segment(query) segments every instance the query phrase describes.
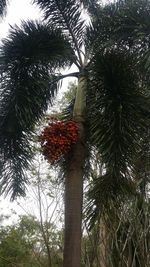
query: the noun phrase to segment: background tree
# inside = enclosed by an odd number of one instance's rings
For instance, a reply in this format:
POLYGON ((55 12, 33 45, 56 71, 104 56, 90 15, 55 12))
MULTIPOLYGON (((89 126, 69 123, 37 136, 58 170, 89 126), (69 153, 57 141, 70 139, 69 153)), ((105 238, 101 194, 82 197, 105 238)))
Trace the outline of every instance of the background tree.
MULTIPOLYGON (((6 227, 2 227, 1 229, 1 233, 0 252, 0 260, 1 266, 5 267, 6 266, 27 266, 26 263, 32 261, 32 257, 30 247, 27 242, 26 239, 25 234, 24 237, 21 233, 21 228, 17 226, 8 226, 6 227)), ((31 221, 30 220, 30 230, 32 227, 31 221)))
MULTIPOLYGON (((36 218, 32 216, 27 216, 25 215, 20 217, 19 221, 14 225, 5 226, 1 226, 0 231, 1 235, 0 242, 0 263, 2 267, 27 267, 31 266, 36 267, 44 267, 42 266, 49 267, 50 265, 48 259, 48 255, 47 251, 46 246, 43 240, 40 223, 36 218)), ((59 245, 62 244, 61 239, 62 231, 57 231, 54 224, 49 227, 49 242, 50 240, 49 246, 51 246, 51 255, 52 265, 50 266, 58 267, 62 266, 62 255, 60 252, 59 245)))
MULTIPOLYGON (((39 145, 36 141, 34 144, 34 151, 35 155, 32 163, 32 167, 30 171, 28 171, 28 175, 30 178, 30 184, 28 187, 28 195, 22 201, 18 203, 19 206, 25 214, 29 217, 34 216, 34 221, 38 223, 38 228, 34 239, 35 241, 35 249, 33 246, 33 252, 37 259, 42 266, 49 266, 47 267, 56 266, 62 266, 63 250, 63 246, 62 242, 63 238, 63 218, 63 198, 62 194, 63 190, 62 187, 62 183, 58 180, 57 176, 60 175, 54 169, 50 170, 49 166, 44 159, 40 154, 39 145), (44 262, 42 258, 41 258, 44 254, 44 262), (38 247, 38 241, 40 245, 38 247)), ((32 238, 29 238, 29 242, 30 242, 32 238)), ((37 126, 38 132, 39 130, 37 126)))

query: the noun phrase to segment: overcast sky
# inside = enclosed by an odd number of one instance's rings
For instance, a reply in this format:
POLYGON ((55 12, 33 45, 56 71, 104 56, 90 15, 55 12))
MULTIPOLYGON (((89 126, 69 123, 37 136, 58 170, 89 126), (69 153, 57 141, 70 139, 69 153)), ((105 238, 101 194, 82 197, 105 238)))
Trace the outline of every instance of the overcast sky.
POLYGON ((41 16, 41 14, 37 6, 31 4, 31 1, 33 0, 9 0, 9 5, 7 10, 7 14, 5 18, 4 17, 0 24, 0 38, 2 38, 6 36, 9 28, 9 25, 13 26, 15 24, 19 25, 21 21, 21 20, 34 19, 39 19, 41 16))
MULTIPOLYGON (((42 16, 41 15, 40 11, 36 5, 31 4, 32 0, 7 0, 9 1, 9 5, 7 11, 7 16, 1 21, 0 26, 0 38, 2 38, 6 36, 9 28, 9 25, 13 26, 15 24, 19 25, 21 20, 34 19, 38 19, 42 16)), ((101 2, 108 2, 108 0, 101 0, 101 2)))

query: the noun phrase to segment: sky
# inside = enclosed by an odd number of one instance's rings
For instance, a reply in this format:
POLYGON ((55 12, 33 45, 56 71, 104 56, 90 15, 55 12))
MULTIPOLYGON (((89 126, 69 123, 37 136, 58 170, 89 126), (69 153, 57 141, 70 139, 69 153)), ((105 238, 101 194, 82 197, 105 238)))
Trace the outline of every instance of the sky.
POLYGON ((0 38, 2 38, 6 36, 9 28, 9 25, 13 26, 15 24, 20 25, 21 21, 22 20, 33 19, 39 19, 41 16, 42 15, 40 11, 37 6, 31 4, 31 1, 33 0, 9 0, 9 3, 6 16, 1 20, 0 25, 0 38))

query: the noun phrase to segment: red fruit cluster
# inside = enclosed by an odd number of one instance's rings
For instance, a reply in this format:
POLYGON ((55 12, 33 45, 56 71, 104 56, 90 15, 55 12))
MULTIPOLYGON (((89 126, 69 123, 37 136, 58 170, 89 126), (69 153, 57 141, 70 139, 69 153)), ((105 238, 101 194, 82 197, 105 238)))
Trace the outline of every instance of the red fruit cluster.
POLYGON ((48 162, 52 164, 61 156, 67 153, 68 153, 72 146, 72 145, 76 143, 78 136, 78 128, 75 122, 74 121, 70 121, 64 122, 66 121, 60 121, 54 120, 51 122, 49 122, 48 126, 43 130, 39 138, 41 145, 44 157, 48 160, 48 162))

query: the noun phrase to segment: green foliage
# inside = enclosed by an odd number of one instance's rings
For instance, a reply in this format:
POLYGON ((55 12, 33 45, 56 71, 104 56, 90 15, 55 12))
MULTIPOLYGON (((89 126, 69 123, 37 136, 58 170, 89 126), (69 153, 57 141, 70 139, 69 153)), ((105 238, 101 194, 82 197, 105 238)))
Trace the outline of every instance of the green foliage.
POLYGON ((3 267, 9 266, 17 264, 22 264, 23 267, 27 266, 28 265, 24 264, 28 259, 29 262, 32 257, 31 252, 27 242, 25 236, 21 236, 20 233, 19 228, 15 226, 8 226, 7 228, 3 228, 1 229, 0 248, 0 265, 3 267))
MULTIPOLYGON (((12 226, 6 226, 1 227, 0 232, 0 266, 5 267, 11 266, 24 267, 28 267, 30 266, 37 267, 41 264, 48 267, 48 263, 47 254, 40 227, 40 222, 36 220, 31 216, 22 216, 17 224, 12 226)), ((50 225, 49 238, 50 242, 49 245, 51 248, 51 255, 53 264, 52 266, 56 267, 60 267, 62 263, 62 231, 56 231, 55 225, 50 225)))
POLYGON ((68 87, 67 91, 65 91, 61 100, 62 106, 63 109, 65 105, 66 106, 67 106, 69 102, 70 103, 71 103, 75 97, 76 93, 77 86, 76 83, 72 82, 70 82, 68 86, 68 87))
POLYGON ((53 29, 55 27, 45 26, 37 23, 29 22, 27 23, 23 23, 22 28, 13 28, 8 38, 3 41, 3 51, 1 54, 3 61, 1 68, 3 74, 1 86, 2 91, 1 98, 1 107, 0 144, 0 150, 3 155, 1 164, 3 165, 2 174, 3 178, 0 185, 8 192, 12 192, 12 187, 15 190, 12 198, 18 195, 23 195, 26 180, 23 169, 27 169, 31 154, 29 141, 33 127, 47 109, 58 89, 59 85, 59 75, 54 75, 54 70, 63 67, 71 61, 71 49, 66 38, 61 34, 60 30, 53 29))
POLYGON ((142 82, 142 77, 136 65, 135 60, 126 53, 117 51, 113 51, 107 52, 103 55, 97 55, 93 63, 92 76, 93 77, 89 83, 89 87, 92 88, 92 103, 90 102, 91 96, 89 100, 89 106, 92 111, 90 119, 91 123, 91 136, 94 145, 96 145, 102 156, 103 161, 109 169, 109 172, 111 167, 112 172, 118 175, 117 166, 121 173, 125 173, 127 169, 127 166, 132 166, 133 159, 134 155, 138 149, 138 141, 142 134, 142 130, 147 126, 146 121, 145 112, 148 108, 147 95, 147 91, 145 86, 142 82), (140 86, 139 77, 141 77, 142 86, 140 86), (137 149, 134 145, 135 142, 137 145, 137 149))
POLYGON ((17 128, 18 132, 23 131, 31 130, 34 123, 39 119, 48 106, 48 104, 52 99, 57 91, 59 76, 58 77, 53 74, 55 70, 68 64, 71 59, 71 49, 67 41, 62 35, 60 31, 48 26, 41 25, 37 23, 29 22, 23 24, 21 28, 12 29, 9 37, 3 41, 3 50, 2 54, 4 62, 4 66, 1 66, 4 76, 2 80, 3 94, 1 97, 3 117, 2 116, 3 124, 3 130, 5 126, 5 131, 14 132, 17 128), (11 109, 9 108, 6 112, 6 107, 10 106, 11 102, 11 109), (9 96, 11 91, 11 97, 9 96), (9 119, 12 123, 10 124, 9 119))
POLYGON ((78 49, 83 43, 84 23, 84 22, 81 17, 81 6, 80 1, 72 0, 64 0, 66 1, 60 0, 33 0, 33 2, 39 5, 39 6, 44 12, 45 19, 49 21, 48 22, 52 23, 64 31, 64 32, 67 31, 71 40, 71 43, 75 49, 79 50, 78 49))
MULTIPOLYGON (((125 51, 113 50, 99 54, 93 61, 91 76, 92 77, 89 81, 89 92, 87 105, 88 105, 90 132, 90 139, 92 144, 101 156, 101 162, 104 166, 103 174, 96 177, 92 180, 90 191, 90 199, 94 199, 98 206, 98 210, 104 206, 109 205, 111 200, 120 199, 128 192, 131 194, 134 193, 135 187, 132 179, 134 164, 134 158, 138 157, 140 146, 140 142, 139 141, 144 134, 148 124, 148 119, 145 115, 149 108, 147 96, 147 87, 142 80, 143 78, 136 62, 133 57, 125 51), (139 78, 141 79, 141 83, 139 83, 139 78)), ((91 209, 91 214, 93 213, 93 209, 91 209)))
POLYGON ((100 263, 107 267, 112 267, 131 266, 135 267, 140 266, 149 266, 149 251, 150 247, 149 238, 150 233, 149 232, 150 217, 149 208, 149 199, 146 200, 143 196, 139 194, 138 196, 129 199, 116 208, 111 202, 109 205, 110 209, 101 214, 98 221, 94 225, 90 231, 86 227, 86 234, 83 238, 82 249, 82 254, 83 266, 89 267, 90 266, 94 267, 99 266, 100 263))

